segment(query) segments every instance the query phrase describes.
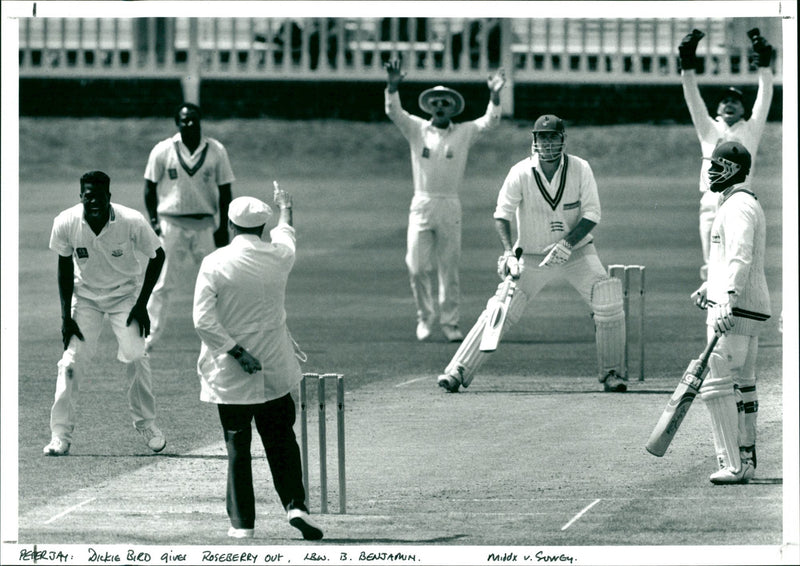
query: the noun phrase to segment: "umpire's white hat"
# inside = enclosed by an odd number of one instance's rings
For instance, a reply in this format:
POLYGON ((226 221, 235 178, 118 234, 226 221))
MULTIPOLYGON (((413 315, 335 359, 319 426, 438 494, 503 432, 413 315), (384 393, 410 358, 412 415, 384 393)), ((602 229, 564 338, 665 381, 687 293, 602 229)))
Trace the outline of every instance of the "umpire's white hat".
POLYGON ((260 200, 253 197, 243 196, 235 199, 230 203, 228 211, 228 217, 230 221, 238 226, 245 228, 251 228, 261 226, 265 224, 272 213, 270 206, 260 200))
POLYGON ((455 90, 442 86, 436 86, 422 92, 419 97, 418 104, 422 110, 429 114, 434 114, 435 110, 430 104, 431 100, 444 98, 450 100, 454 107, 452 116, 456 116, 462 112, 465 105, 463 96, 455 90))

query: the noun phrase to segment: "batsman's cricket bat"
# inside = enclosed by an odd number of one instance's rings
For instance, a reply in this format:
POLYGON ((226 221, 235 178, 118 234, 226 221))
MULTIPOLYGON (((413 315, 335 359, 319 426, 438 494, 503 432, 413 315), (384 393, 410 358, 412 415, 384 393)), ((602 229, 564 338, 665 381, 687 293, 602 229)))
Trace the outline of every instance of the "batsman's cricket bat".
POLYGON ((720 336, 715 335, 706 347, 699 359, 692 360, 667 404, 646 445, 646 450, 653 455, 660 457, 664 455, 678 429, 696 396, 706 376, 708 360, 720 336))
MULTIPOLYGON (((499 341, 507 315, 508 309, 514 293, 516 289, 516 281, 509 275, 507 275, 500 294, 493 303, 482 334, 479 350, 483 352, 491 352, 496 351, 499 341)), ((518 261, 522 254, 522 248, 517 248, 515 254, 518 261)))

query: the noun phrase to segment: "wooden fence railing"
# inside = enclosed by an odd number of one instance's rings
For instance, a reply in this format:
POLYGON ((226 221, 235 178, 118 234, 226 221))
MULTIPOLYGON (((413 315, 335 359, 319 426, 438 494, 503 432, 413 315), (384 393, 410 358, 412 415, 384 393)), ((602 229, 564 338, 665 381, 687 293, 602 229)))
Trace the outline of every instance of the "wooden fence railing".
POLYGON ((410 81, 484 81, 491 69, 506 67, 509 83, 553 82, 566 83, 675 83, 679 72, 676 46, 684 35, 696 26, 707 33, 698 50, 704 83, 752 82, 751 49, 745 31, 757 26, 778 50, 773 66, 778 83, 781 79, 781 23, 779 18, 681 19, 627 19, 387 18, 21 18, 19 26, 19 77, 179 77, 194 89, 202 78, 293 80, 297 79, 372 81, 385 79, 384 62, 401 56, 410 81))

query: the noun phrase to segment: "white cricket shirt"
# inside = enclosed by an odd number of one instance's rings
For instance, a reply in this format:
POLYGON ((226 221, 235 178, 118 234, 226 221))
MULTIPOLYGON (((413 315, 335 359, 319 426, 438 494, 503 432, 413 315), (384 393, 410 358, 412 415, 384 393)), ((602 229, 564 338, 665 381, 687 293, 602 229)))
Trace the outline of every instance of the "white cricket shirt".
MULTIPOLYGON (((518 236, 514 247, 521 247, 526 254, 540 254, 548 246, 559 241, 575 227, 583 217, 599 224, 601 217, 601 210, 596 182, 588 161, 573 155, 564 155, 551 181, 547 180, 539 165, 538 153, 514 165, 510 170, 498 195, 494 218, 509 220, 516 218, 518 236)), ((577 249, 592 241, 592 234, 588 234, 572 248, 577 249)))
MULTIPOLYGON (((752 109, 751 117, 747 120, 743 119, 730 126, 720 117, 712 118, 701 96, 694 70, 681 71, 684 96, 700 143, 703 157, 710 158, 716 146, 723 142, 734 141, 740 143, 749 151, 752 161, 751 172, 748 178, 752 178, 758 147, 764 130, 773 94, 773 75, 769 68, 760 68, 758 74, 758 93, 752 109)), ((710 167, 710 161, 703 159, 701 166, 699 188, 703 193, 709 190, 707 172, 710 167)))
POLYGON ((288 277, 295 260, 295 231, 287 224, 279 224, 270 233, 272 242, 266 242, 253 235, 238 235, 227 245, 212 252, 202 261, 195 287, 193 314, 195 328, 202 341, 198 365, 201 388, 200 400, 207 402, 229 404, 256 404, 279 398, 290 392, 301 380, 301 372, 286 325, 285 292, 288 277), (264 369, 253 374, 246 374, 236 359, 226 353, 237 343, 258 359, 264 369))
POLYGON ((414 195, 441 197, 457 197, 463 181, 469 150, 482 133, 499 124, 501 109, 490 101, 484 115, 476 120, 460 123, 452 123, 445 129, 434 127, 431 121, 410 114, 402 108, 398 91, 390 94, 385 88, 385 110, 387 115, 398 127, 409 144, 411 157, 414 195))
POLYGON ((99 235, 95 234, 84 218, 83 204, 78 204, 60 213, 55 219, 51 233, 49 248, 62 256, 73 256, 75 282, 74 295, 91 300, 122 298, 137 292, 147 265, 135 256, 137 252, 148 258, 155 258, 157 249, 161 247, 160 241, 149 223, 139 211, 117 204, 112 204, 108 222, 99 235))
MULTIPOLYGON (((764 322, 771 316, 770 299, 764 269, 766 241, 766 223, 763 210, 754 194, 748 190, 745 183, 730 188, 723 197, 711 229, 711 242, 708 266, 707 297, 710 302, 725 303, 729 301, 729 291, 736 292, 732 304, 735 324, 730 333, 744 335, 758 335, 764 327, 764 322)), ((713 323, 710 310, 707 323, 713 323)))
POLYGON ((151 151, 143 178, 157 184, 158 214, 171 215, 202 214, 216 215, 218 211, 219 195, 218 186, 231 183, 235 180, 226 149, 219 141, 204 136, 195 152, 191 153, 182 141, 179 133, 158 143, 151 151))

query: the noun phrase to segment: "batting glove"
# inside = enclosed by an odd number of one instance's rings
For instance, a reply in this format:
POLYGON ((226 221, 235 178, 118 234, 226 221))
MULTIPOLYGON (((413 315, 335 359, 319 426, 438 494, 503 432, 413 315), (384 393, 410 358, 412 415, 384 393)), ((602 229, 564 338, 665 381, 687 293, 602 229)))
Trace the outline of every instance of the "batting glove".
POLYGON ((137 303, 131 310, 126 321, 126 326, 129 326, 134 320, 139 324, 140 336, 145 337, 149 336, 150 332, 150 324, 149 313, 148 315, 146 304, 137 303))
POLYGON ((773 50, 772 46, 768 43, 766 39, 758 33, 758 29, 755 28, 747 33, 751 37, 754 53, 753 60, 757 67, 769 67, 771 62, 773 50), (756 32, 751 34, 751 32, 756 32))
POLYGON ((696 50, 699 42, 705 35, 702 31, 695 29, 691 33, 686 35, 680 43, 678 48, 681 65, 681 69, 686 70, 695 69, 697 65, 696 50))
POLYGON ((567 262, 572 252, 572 246, 563 239, 560 241, 545 248, 542 252, 547 254, 546 256, 539 265, 539 267, 546 267, 560 265, 567 262))
POLYGON ((522 269, 524 265, 522 258, 518 259, 515 256, 512 251, 505 251, 503 255, 498 257, 497 272, 500 278, 503 279, 510 274, 513 279, 517 279, 520 277, 522 269))
POLYGON ((707 309, 708 305, 707 292, 707 283, 705 282, 693 293, 692 293, 691 297, 695 302, 696 306, 701 309, 707 309))
POLYGON ((724 303, 722 304, 715 304, 710 307, 711 319, 712 324, 715 334, 720 335, 725 334, 733 328, 735 324, 730 303, 724 303))
POLYGON ((85 340, 78 325, 71 317, 62 318, 62 326, 61 330, 63 346, 64 346, 65 351, 68 347, 72 336, 75 336, 82 341, 85 340))

